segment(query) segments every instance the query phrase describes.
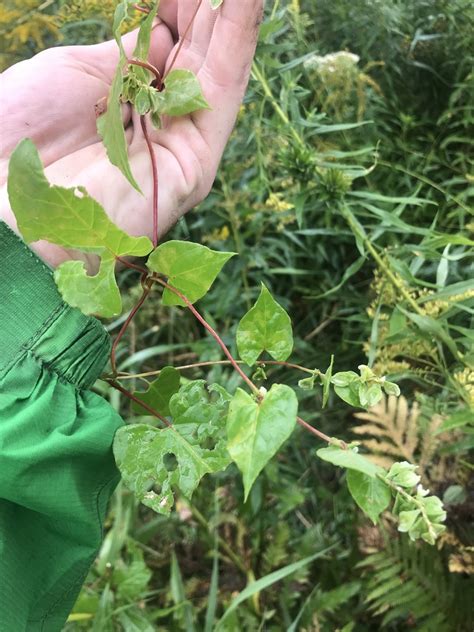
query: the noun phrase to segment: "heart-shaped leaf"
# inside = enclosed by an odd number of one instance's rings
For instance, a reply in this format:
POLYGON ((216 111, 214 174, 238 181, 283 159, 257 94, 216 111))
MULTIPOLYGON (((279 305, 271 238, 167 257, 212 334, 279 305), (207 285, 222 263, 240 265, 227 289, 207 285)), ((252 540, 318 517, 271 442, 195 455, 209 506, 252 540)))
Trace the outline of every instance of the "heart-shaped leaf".
POLYGON ((228 450, 233 460, 242 472, 246 499, 255 480, 268 461, 273 457, 284 442, 291 434, 295 427, 298 403, 294 391, 289 387, 285 385, 274 384, 261 402, 257 403, 253 398, 240 388, 236 392, 230 404, 227 422, 228 450))

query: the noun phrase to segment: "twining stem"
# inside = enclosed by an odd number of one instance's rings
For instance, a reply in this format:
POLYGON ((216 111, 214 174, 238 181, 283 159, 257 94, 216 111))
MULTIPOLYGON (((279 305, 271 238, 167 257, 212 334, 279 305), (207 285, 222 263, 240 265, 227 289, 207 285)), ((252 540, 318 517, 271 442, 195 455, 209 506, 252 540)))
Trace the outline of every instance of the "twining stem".
MULTIPOLYGON (((275 365, 294 369, 313 375, 315 371, 297 364, 279 361, 267 360, 260 361, 256 361, 257 366, 275 365)), ((216 361, 206 361, 173 367, 177 370, 185 370, 220 365, 233 365, 229 360, 220 360, 216 361)), ((116 377, 121 380, 130 379, 137 379, 151 377, 159 375, 163 369, 151 371, 137 374, 118 373, 116 377)), ((245 364, 242 360, 234 360, 238 364, 245 364)))
POLYGON ((180 298, 186 305, 196 318, 212 336, 220 346, 224 353, 228 358, 232 366, 257 396, 261 397, 260 391, 258 388, 242 370, 217 332, 207 322, 188 299, 178 290, 159 277, 154 276, 153 280, 161 285, 180 298))
POLYGON ((164 423, 167 427, 171 427, 172 425, 167 419, 147 404, 134 395, 123 387, 113 379, 106 379, 107 383, 140 406, 145 410, 151 415, 157 418, 164 423))
MULTIPOLYGON (((298 424, 313 434, 317 436, 325 441, 329 443, 333 443, 333 439, 327 435, 323 433, 306 422, 300 417, 298 415, 297 420, 298 424)), ((346 449, 346 445, 343 441, 339 441, 341 448, 346 449)))
POLYGON ((119 262, 122 264, 126 267, 130 269, 132 269, 139 272, 143 275, 148 275, 148 270, 145 268, 141 266, 134 264, 131 262, 126 260, 119 256, 117 256, 115 260, 119 262))
POLYGON ((173 68, 177 58, 184 44, 186 38, 192 26, 200 7, 202 3, 202 0, 199 0, 192 16, 181 38, 178 46, 174 54, 171 62, 164 76, 163 81, 165 81, 166 77, 170 72, 173 68))
POLYGON ((157 68, 148 62, 133 58, 126 61, 130 65, 134 65, 139 66, 150 71, 155 77, 156 83, 156 87, 158 91, 161 91, 163 85, 163 81, 161 75, 161 74, 157 68))
POLYGON ((133 8, 138 11, 147 15, 150 13, 150 10, 146 8, 139 5, 139 4, 136 3, 132 5, 133 8))
POLYGON ((153 187, 153 205, 152 209, 153 225, 152 241, 155 249, 158 244, 158 172, 156 158, 151 140, 148 134, 145 115, 140 115, 140 121, 142 130, 146 142, 150 157, 152 169, 153 187))
POLYGON ((144 274, 142 277, 143 291, 142 295, 137 303, 130 313, 122 326, 113 343, 111 350, 110 357, 112 371, 115 375, 117 371, 116 366, 116 352, 118 344, 127 330, 131 322, 147 298, 152 289, 152 285, 146 283, 146 277, 144 274))

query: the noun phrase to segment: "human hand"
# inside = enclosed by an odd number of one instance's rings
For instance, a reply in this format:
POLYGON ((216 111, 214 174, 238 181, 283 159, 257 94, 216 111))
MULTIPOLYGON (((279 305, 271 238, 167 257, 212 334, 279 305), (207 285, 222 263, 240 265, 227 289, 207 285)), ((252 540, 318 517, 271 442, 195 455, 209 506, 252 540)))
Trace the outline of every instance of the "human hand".
MULTIPOLYGON (((129 150, 131 168, 143 192, 143 196, 133 189, 119 170, 110 163, 96 131, 95 104, 108 94, 118 60, 118 47, 114 40, 97 45, 61 47, 46 50, 33 58, 15 65, 1 75, 2 112, 0 127, 0 217, 16 230, 16 223, 8 202, 6 187, 9 156, 19 141, 27 137, 33 140, 44 163, 46 176, 50 182, 67 187, 82 185, 104 208, 115 223, 131 235, 152 235, 151 201, 152 180, 149 156, 138 117, 127 104, 123 106, 123 116, 129 150)), ((162 129, 150 131, 159 173, 159 232, 162 236, 185 212, 204 199, 212 186, 222 154, 233 127, 247 84, 256 44, 263 0, 226 0, 220 9, 213 12, 205 0, 200 6, 173 67, 190 69, 197 74, 204 95, 212 109, 199 111, 187 116, 164 119, 162 129)), ((161 73, 165 73, 196 9, 199 0, 161 0, 157 23, 152 32, 149 60, 161 73)), ((69 258, 80 258, 94 268, 94 259, 45 242, 37 242, 31 246, 49 265, 56 266, 69 258)), ((136 31, 123 37, 125 51, 131 55, 136 41, 136 31)))

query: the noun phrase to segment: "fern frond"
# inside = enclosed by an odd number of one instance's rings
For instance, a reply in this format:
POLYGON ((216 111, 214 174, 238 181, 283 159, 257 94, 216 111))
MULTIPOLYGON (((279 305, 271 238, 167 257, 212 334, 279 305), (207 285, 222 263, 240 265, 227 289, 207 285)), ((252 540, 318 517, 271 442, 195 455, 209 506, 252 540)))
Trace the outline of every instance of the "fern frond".
POLYGON ((354 417, 368 423, 353 427, 351 431, 358 435, 364 434, 386 440, 379 443, 374 443, 369 439, 362 440, 363 444, 375 454, 392 457, 391 463, 400 458, 413 463, 415 452, 418 446, 418 437, 419 433, 418 420, 420 412, 417 402, 410 408, 404 396, 398 397, 391 395, 382 399, 367 412, 356 413, 354 417))
POLYGON ((440 553, 427 547, 414 545, 406 538, 387 538, 385 550, 369 556, 357 566, 364 569, 363 573, 367 580, 365 587, 366 591, 365 602, 373 617, 381 617, 381 629, 391 626, 395 623, 412 627, 417 630, 426 629, 425 624, 429 621, 436 621, 436 632, 452 631, 457 628, 451 623, 450 613, 453 601, 453 588, 449 575, 443 566, 440 553))

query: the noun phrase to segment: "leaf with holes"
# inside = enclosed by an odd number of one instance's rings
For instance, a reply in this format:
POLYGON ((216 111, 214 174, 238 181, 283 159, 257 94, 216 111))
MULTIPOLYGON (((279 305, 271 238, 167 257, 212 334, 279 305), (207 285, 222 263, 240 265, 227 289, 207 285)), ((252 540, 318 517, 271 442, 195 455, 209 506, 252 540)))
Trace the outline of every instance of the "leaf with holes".
MULTIPOLYGON (((174 368, 169 366, 162 369, 157 379, 150 383, 147 391, 143 392, 138 391, 134 393, 135 397, 142 401, 159 413, 164 416, 170 415, 169 404, 172 396, 178 392, 180 384, 180 373, 174 368)), ((135 413, 142 415, 147 414, 146 410, 134 401, 131 406, 135 413)))
POLYGON ((346 476, 347 485, 351 495, 357 504, 372 521, 377 525, 379 515, 389 506, 391 499, 391 493, 390 489, 380 478, 369 476, 357 470, 352 469, 348 469, 346 476))
POLYGON ((261 402, 257 403, 254 398, 239 388, 236 392, 230 404, 227 422, 227 430, 228 440, 227 447, 232 458, 242 472, 246 499, 257 476, 291 434, 295 428, 298 403, 294 391, 286 385, 274 384, 261 402))
POLYGON ((240 356, 249 366, 253 365, 263 351, 267 351, 274 360, 285 361, 291 353, 293 346, 293 338, 291 321, 286 311, 277 303, 263 283, 262 282, 261 292, 255 304, 241 320, 238 326, 236 337, 237 345, 240 356))
POLYGON ((63 292, 68 284, 65 299, 86 312, 106 316, 119 313, 121 307, 114 272, 114 258, 128 255, 143 256, 152 250, 153 246, 147 237, 132 237, 116 226, 109 218, 99 203, 89 196, 83 187, 67 188, 50 185, 44 174, 43 166, 36 148, 30 139, 25 139, 18 144, 11 157, 9 165, 8 190, 11 207, 16 217, 19 229, 26 241, 31 242, 43 239, 64 247, 100 255, 103 259, 98 274, 93 277, 88 277, 81 262, 68 262, 58 268, 56 277, 63 292))
POLYGON ((70 305, 78 308, 84 313, 90 315, 96 314, 106 318, 111 318, 120 314, 122 306, 121 295, 115 279, 115 257, 104 255, 101 260, 99 271, 95 276, 88 275, 83 263, 79 261, 67 261, 61 264, 54 272, 54 278, 57 286, 64 300, 70 305))
MULTIPOLYGON (((191 303, 195 302, 206 294, 223 266, 236 253, 214 251, 199 244, 181 241, 173 240, 160 245, 153 251, 148 260, 148 268, 152 271, 168 276, 168 282, 186 296, 191 303)), ((184 301, 165 288, 163 295, 163 305, 185 305, 184 301)))
POLYGON ((202 478, 206 474, 224 470, 231 461, 225 445, 225 422, 230 396, 222 387, 215 385, 206 390, 204 380, 197 380, 184 385, 171 398, 169 406, 173 422, 172 427, 161 429, 143 424, 125 426, 116 433, 114 444, 114 454, 125 483, 143 503, 159 513, 168 515, 174 503, 173 489, 178 488, 185 497, 190 498, 202 478))

